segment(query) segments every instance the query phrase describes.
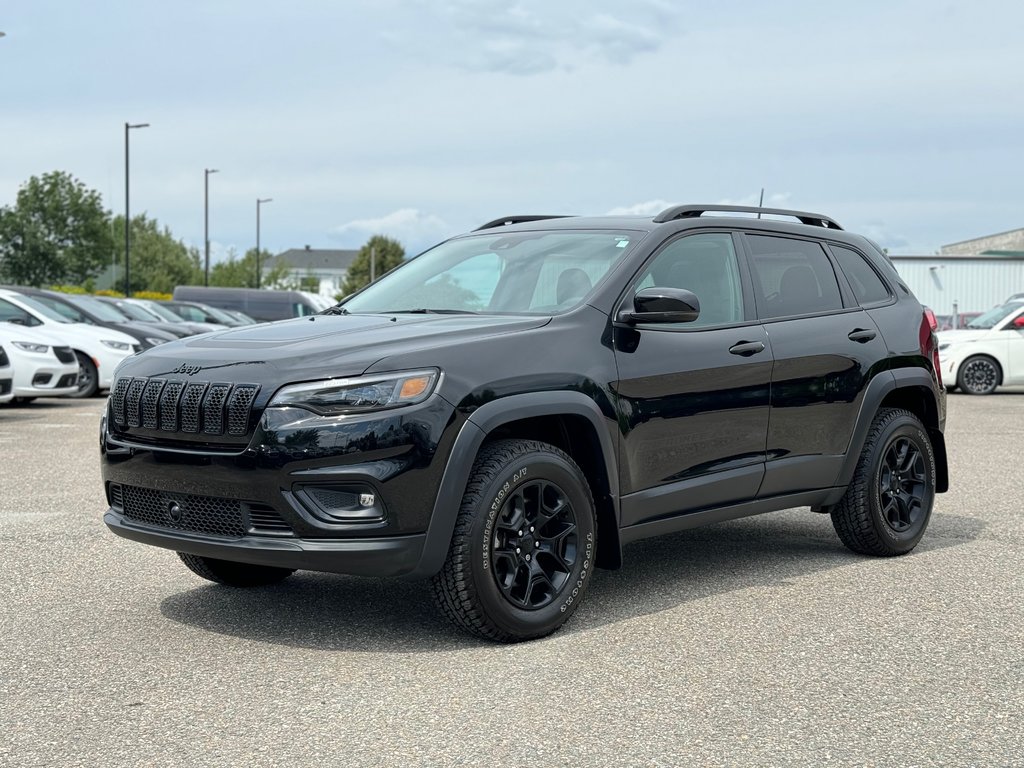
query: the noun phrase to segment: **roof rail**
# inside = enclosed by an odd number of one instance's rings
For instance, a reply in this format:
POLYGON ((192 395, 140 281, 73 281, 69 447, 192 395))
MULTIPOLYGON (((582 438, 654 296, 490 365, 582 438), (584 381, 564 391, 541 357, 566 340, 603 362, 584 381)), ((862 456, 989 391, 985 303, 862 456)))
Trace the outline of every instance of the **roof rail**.
POLYGON ((843 230, 841 226, 831 218, 819 214, 786 209, 725 205, 680 205, 671 207, 663 211, 654 218, 654 223, 663 223, 677 219, 701 217, 705 212, 735 212, 791 216, 797 219, 803 224, 825 228, 843 230))
POLYGON ((549 219, 562 218, 567 218, 567 215, 515 215, 511 216, 507 216, 492 220, 472 231, 479 231, 509 225, 549 219))

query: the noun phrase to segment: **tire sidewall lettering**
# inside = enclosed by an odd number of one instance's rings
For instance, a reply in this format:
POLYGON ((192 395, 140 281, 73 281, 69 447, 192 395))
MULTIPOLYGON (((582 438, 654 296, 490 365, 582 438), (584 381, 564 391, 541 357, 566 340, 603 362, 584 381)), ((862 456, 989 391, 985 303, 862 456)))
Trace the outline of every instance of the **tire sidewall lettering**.
POLYGON ((488 507, 483 533, 482 548, 483 568, 485 572, 491 572, 490 552, 492 539, 495 525, 502 508, 510 493, 530 475, 530 466, 526 465, 518 469, 502 481, 498 489, 492 498, 488 507))

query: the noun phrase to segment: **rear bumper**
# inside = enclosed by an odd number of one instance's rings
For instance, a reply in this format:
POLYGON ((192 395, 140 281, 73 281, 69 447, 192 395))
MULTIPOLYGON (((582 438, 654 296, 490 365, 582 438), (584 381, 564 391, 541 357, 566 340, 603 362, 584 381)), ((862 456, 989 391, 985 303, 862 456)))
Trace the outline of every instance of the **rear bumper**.
POLYGON ((152 527, 137 525, 127 520, 115 510, 109 508, 104 517, 104 522, 112 532, 127 539, 180 552, 220 559, 291 569, 320 571, 365 576, 397 576, 413 574, 422 556, 426 534, 352 539, 281 539, 252 536, 230 540, 177 531, 165 532, 152 527))

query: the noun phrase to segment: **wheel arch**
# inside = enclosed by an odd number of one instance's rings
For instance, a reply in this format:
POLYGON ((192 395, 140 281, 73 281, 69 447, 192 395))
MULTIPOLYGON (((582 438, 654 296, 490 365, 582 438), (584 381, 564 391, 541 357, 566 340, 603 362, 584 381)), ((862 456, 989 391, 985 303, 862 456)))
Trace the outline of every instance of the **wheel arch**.
POLYGON ((932 444, 936 465, 936 492, 948 491, 948 464, 943 432, 944 425, 944 393, 940 394, 935 391, 935 380, 927 370, 912 368, 886 371, 872 379, 865 393, 856 427, 850 442, 844 462, 836 483, 839 488, 826 502, 826 506, 837 502, 852 479, 871 424, 876 414, 883 408, 900 408, 913 413, 924 425, 932 444), (941 404, 937 398, 943 398, 941 404))
POLYGON ((413 575, 430 576, 440 570, 448 551, 460 504, 469 480, 472 465, 481 447, 489 440, 507 438, 534 439, 554 445, 569 454, 580 467, 591 486, 597 515, 598 542, 597 565, 604 568, 618 568, 621 564, 621 546, 619 538, 618 473, 615 448, 610 432, 605 425, 607 418, 593 400, 578 392, 545 392, 516 395, 492 401, 475 410, 460 430, 448 459, 434 505, 422 557, 413 575))

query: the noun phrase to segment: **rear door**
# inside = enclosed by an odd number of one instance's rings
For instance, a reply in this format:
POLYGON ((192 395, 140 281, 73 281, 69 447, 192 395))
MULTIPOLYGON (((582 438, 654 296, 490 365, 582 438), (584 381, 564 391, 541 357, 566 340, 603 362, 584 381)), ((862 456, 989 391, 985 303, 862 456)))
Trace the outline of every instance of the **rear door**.
POLYGON ((787 236, 748 233, 744 235, 758 316, 764 325, 774 356, 768 431, 766 473, 758 496, 765 497, 829 487, 835 482, 854 429, 867 384, 888 352, 874 322, 853 296, 848 284, 838 276, 836 267, 820 241, 787 236))

